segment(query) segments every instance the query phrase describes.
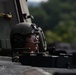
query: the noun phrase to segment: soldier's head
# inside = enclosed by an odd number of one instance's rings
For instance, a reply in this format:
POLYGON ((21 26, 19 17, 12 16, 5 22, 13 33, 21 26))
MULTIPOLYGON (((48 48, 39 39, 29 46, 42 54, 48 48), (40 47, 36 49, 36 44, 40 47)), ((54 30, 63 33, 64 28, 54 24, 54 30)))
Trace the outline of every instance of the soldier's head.
POLYGON ((31 52, 32 51, 37 51, 38 49, 39 38, 39 34, 37 26, 35 24, 25 23, 20 23, 16 25, 12 30, 10 35, 10 39, 12 48, 23 48, 28 49, 26 50, 31 52))

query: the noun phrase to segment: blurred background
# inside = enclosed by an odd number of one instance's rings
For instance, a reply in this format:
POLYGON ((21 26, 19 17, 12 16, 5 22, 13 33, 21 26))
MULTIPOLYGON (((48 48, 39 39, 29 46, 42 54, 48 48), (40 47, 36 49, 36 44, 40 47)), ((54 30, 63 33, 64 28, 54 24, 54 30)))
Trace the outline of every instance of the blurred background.
POLYGON ((42 27, 43 30, 45 34, 48 45, 50 43, 56 42, 61 43, 74 43, 75 45, 76 41, 76 0, 36 0, 38 1, 34 0, 28 0, 28 3, 27 3, 29 7, 30 13, 30 14, 34 16, 34 18, 35 19, 31 20, 39 26, 42 27))

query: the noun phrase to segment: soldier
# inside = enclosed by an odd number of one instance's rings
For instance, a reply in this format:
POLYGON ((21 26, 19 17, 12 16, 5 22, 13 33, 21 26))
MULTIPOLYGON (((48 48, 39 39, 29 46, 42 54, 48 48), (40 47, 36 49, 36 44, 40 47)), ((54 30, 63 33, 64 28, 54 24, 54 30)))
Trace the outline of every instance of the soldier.
POLYGON ((36 26, 36 25, 32 23, 28 23, 22 22, 24 23, 20 23, 16 25, 15 26, 11 31, 10 37, 11 45, 13 52, 13 56, 17 56, 18 53, 18 57, 20 53, 21 54, 24 52, 31 52, 29 53, 34 52, 42 52, 46 50, 46 42, 42 31, 41 28, 36 26))

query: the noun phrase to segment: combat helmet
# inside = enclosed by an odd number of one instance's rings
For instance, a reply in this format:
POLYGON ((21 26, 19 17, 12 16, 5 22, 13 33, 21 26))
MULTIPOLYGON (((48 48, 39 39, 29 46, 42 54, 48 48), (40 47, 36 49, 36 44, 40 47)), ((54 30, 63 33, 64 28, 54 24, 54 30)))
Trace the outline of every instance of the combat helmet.
POLYGON ((32 23, 28 23, 22 22, 24 23, 20 23, 14 26, 14 27, 11 31, 11 35, 15 34, 19 34, 24 35, 31 34, 37 32, 38 30, 36 25, 32 23))
POLYGON ((25 43, 25 37, 29 34, 38 33, 38 29, 36 25, 32 23, 28 23, 22 22, 24 23, 20 23, 14 26, 14 27, 11 31, 10 35, 10 39, 12 48, 22 48, 24 43, 25 43))
POLYGON ((46 51, 47 47, 47 46, 44 34, 42 29, 35 24, 33 23, 28 23, 22 22, 24 23, 20 23, 14 26, 14 27, 11 31, 10 35, 11 47, 14 48, 22 48, 25 43, 25 39, 27 35, 35 33, 39 35, 39 51, 41 52, 46 51))

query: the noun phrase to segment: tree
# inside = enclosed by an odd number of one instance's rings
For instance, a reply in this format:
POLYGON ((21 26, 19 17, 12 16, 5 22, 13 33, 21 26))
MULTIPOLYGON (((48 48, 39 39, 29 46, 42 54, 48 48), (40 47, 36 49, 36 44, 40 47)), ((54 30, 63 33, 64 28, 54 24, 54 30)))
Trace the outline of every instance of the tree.
POLYGON ((30 11, 33 16, 34 14, 34 18, 33 22, 37 24, 38 26, 42 27, 43 30, 47 30, 46 29, 47 26, 46 26, 48 22, 47 23, 48 19, 48 16, 45 11, 41 8, 37 7, 33 8, 35 7, 30 7, 30 11))
POLYGON ((36 7, 32 8, 31 6, 30 10, 31 8, 30 13, 31 11, 35 18, 33 21, 37 24, 42 27, 45 32, 45 34, 48 39, 47 38, 48 42, 51 40, 50 37, 52 37, 52 39, 52 40, 64 42, 76 42, 76 0, 48 0, 48 2, 44 3, 42 2, 40 6, 35 8, 36 7), (60 38, 60 40, 57 39, 60 38))

